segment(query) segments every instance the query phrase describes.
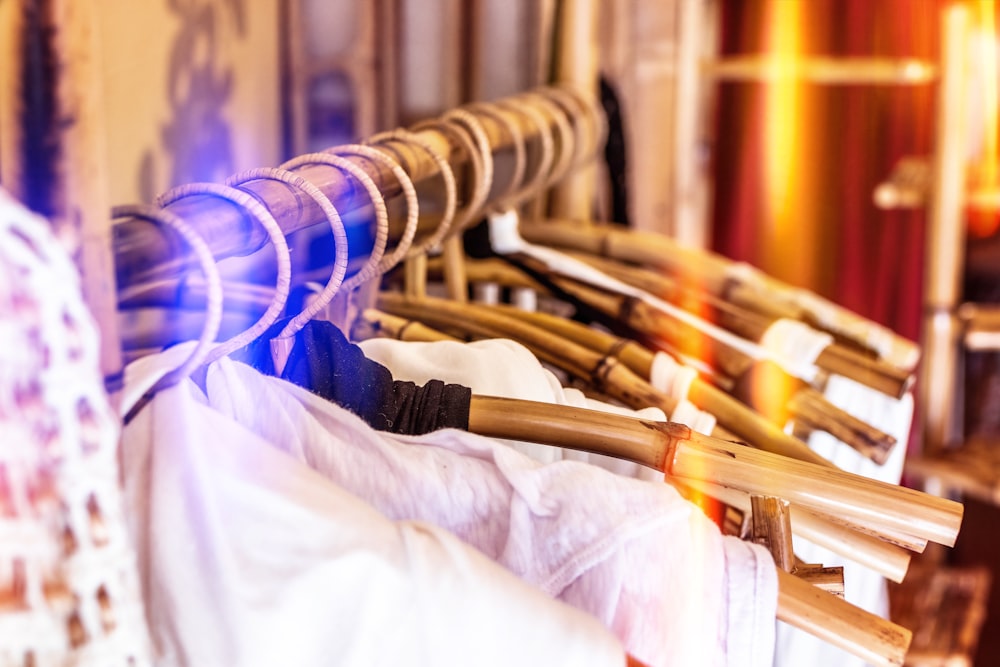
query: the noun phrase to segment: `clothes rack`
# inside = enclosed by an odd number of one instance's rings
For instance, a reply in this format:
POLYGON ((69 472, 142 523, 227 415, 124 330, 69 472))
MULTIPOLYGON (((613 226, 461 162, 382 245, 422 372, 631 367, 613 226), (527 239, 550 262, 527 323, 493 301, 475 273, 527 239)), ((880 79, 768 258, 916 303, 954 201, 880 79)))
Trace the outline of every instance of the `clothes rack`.
MULTIPOLYGON (((484 396, 476 399, 475 426, 482 434, 511 437, 538 437, 540 424, 546 425, 548 443, 581 448, 580 423, 593 420, 593 432, 622 445, 621 455, 658 468, 702 477, 706 469, 716 468, 716 475, 702 481, 728 484, 727 469, 755 492, 766 491, 771 483, 784 485, 783 490, 803 502, 803 508, 837 515, 833 496, 850 477, 830 471, 830 481, 821 484, 832 501, 815 504, 790 481, 800 474, 820 482, 811 467, 794 467, 762 479, 754 465, 768 465, 777 459, 762 458, 751 450, 706 439, 707 447, 678 454, 678 441, 701 441, 685 428, 662 440, 662 430, 635 420, 615 420, 566 410, 559 417, 566 425, 559 436, 555 410, 540 407, 534 422, 522 412, 529 406, 518 403, 519 419, 510 419, 509 405, 484 396)), ((909 640, 906 630, 852 607, 793 578, 782 576, 781 618, 882 664, 900 664, 909 640)), ((863 524, 873 520, 870 531, 907 532, 926 508, 932 517, 920 527, 921 535, 947 544, 953 542, 961 516, 960 509, 945 501, 906 490, 858 480, 851 521, 863 524), (891 514, 881 512, 880 503, 891 496, 912 512, 895 508, 891 514)), ((182 275, 194 263, 173 235, 135 219, 115 224, 113 245, 119 292, 124 296, 142 292, 148 285, 182 275)), ((267 236, 240 207, 213 197, 190 197, 171 204, 166 208, 200 232, 216 260, 251 254, 265 245, 267 236)), ((580 102, 577 110, 549 102, 550 117, 571 128, 573 146, 567 145, 567 134, 558 144, 559 162, 573 168, 590 160, 601 142, 602 118, 590 99, 563 88, 559 95, 571 95, 580 102), (589 148, 587 154, 574 154, 581 145, 589 148)), ((328 222, 317 201, 299 196, 291 187, 272 179, 247 182, 242 187, 269 210, 285 235, 328 222)), ((369 205, 369 196, 340 170, 307 165, 297 172, 333 201, 349 227, 363 224, 349 215, 369 205)), ((416 185, 439 175, 440 167, 426 150, 400 142, 393 155, 416 185)), ((419 140, 444 157, 455 169, 474 157, 442 130, 430 125, 416 132, 419 140)), ((346 158, 369 174, 384 198, 398 196, 403 189, 389 167, 356 154, 346 158)), ((522 95, 492 109, 517 125, 527 145, 537 145, 552 128, 541 128, 524 115, 511 111, 511 104, 526 103, 522 95)), ((512 149, 513 136, 485 113, 480 118, 493 154, 512 149)), ((482 209, 496 204, 504 191, 494 183, 482 202, 482 209)))

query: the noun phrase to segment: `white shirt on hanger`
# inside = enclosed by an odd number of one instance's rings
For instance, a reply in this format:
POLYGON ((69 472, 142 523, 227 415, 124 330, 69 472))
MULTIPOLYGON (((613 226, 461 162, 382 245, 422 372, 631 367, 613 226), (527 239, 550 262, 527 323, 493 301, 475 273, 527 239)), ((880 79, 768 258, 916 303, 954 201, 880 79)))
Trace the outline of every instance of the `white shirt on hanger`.
MULTIPOLYGON (((492 440, 453 430, 440 431, 417 438, 372 431, 356 417, 305 390, 227 360, 213 366, 208 377, 208 398, 216 407, 274 442, 284 434, 283 446, 394 518, 419 518, 447 528, 539 588, 594 614, 612 628, 630 653, 652 665, 769 665, 772 657, 777 590, 773 561, 764 548, 721 536, 715 526, 654 472, 655 485, 628 479, 577 462, 559 461, 541 465, 492 440), (262 411, 254 405, 266 405, 281 409, 262 411), (339 447, 347 439, 353 447, 339 447)), ((505 370, 474 388, 510 396, 497 378, 520 379, 518 386, 536 401, 559 388, 557 383, 541 388, 546 372, 527 349, 511 341, 497 340, 467 347, 457 343, 417 344, 410 358, 418 364, 442 358, 451 372, 437 373, 446 383, 465 379, 484 364, 505 370)), ((631 415, 636 412, 588 400, 586 405, 631 415)), ((426 378, 404 372, 402 379, 424 382, 426 378)))
MULTIPOLYGON (((124 430, 122 446, 126 501, 143 580, 143 590, 159 664, 198 667, 369 665, 622 665, 624 653, 620 643, 598 621, 533 589, 444 530, 420 522, 393 521, 245 428, 206 405, 203 394, 191 381, 160 392, 124 430)), ((130 376, 142 382, 142 368, 130 368, 130 376)))

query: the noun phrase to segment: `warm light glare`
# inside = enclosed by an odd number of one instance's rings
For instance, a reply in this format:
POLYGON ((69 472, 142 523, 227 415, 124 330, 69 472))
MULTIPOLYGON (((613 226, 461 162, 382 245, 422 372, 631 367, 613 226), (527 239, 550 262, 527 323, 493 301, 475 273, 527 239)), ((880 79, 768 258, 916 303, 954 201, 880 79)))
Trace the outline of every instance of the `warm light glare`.
MULTIPOLYGON (((795 240, 800 230, 793 229, 797 219, 796 210, 801 204, 802 178, 809 164, 801 118, 803 113, 802 86, 796 77, 783 77, 772 80, 766 90, 765 108, 764 181, 767 268, 771 273, 779 269, 793 270, 797 282, 807 283, 809 278, 804 272, 803 262, 809 262, 806 254, 795 240)), ((782 70, 794 71, 801 61, 802 49, 801 13, 804 3, 779 1, 770 2, 766 42, 769 57, 779 64, 782 70)), ((759 405, 783 406, 792 389, 789 377, 784 373, 754 372, 749 387, 759 405)))
MULTIPOLYGON (((795 151, 798 137, 796 128, 799 112, 799 85, 794 77, 780 77, 773 80, 767 89, 764 115, 765 121, 765 178, 766 218, 774 233, 769 241, 780 253, 780 247, 791 223, 794 166, 796 161, 795 151)), ((800 21, 800 2, 771 2, 771 17, 768 23, 767 47, 770 55, 782 70, 793 70, 801 50, 800 21)))
MULTIPOLYGON (((995 16, 995 0, 979 0, 974 4, 976 25, 974 62, 978 68, 982 68, 977 79, 978 95, 973 95, 973 99, 979 96, 982 106, 982 143, 974 181, 974 188, 994 190, 1000 187, 998 180, 1000 153, 999 148, 997 116, 1000 111, 998 100, 998 52, 995 16)), ((1000 217, 991 212, 984 214, 971 214, 970 219, 970 233, 975 236, 984 237, 995 233, 1000 222, 1000 217)))

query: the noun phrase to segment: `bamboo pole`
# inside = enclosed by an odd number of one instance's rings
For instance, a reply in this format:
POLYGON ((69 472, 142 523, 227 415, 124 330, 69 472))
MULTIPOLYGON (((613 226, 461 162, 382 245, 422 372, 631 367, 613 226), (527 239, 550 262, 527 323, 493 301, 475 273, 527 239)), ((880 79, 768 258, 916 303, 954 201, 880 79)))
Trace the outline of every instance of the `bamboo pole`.
MULTIPOLYGON (((557 23, 555 29, 555 45, 553 51, 553 81, 568 84, 588 96, 597 100, 598 66, 598 47, 597 32, 599 8, 600 3, 595 0, 561 0, 557 13, 557 23)), ((571 176, 552 188, 549 197, 549 214, 579 220, 591 220, 596 184, 596 169, 591 166, 575 170, 571 176)))
POLYGON ((857 85, 862 84, 917 85, 932 82, 937 76, 937 69, 932 62, 909 58, 900 59, 849 57, 811 57, 788 60, 765 56, 748 55, 731 57, 703 62, 701 68, 703 75, 721 80, 756 81, 771 81, 779 79, 796 79, 815 84, 857 85))
MULTIPOLYGON (((792 535, 797 535, 861 565, 877 572, 891 581, 903 582, 909 567, 911 555, 906 548, 860 531, 859 527, 851 527, 831 520, 803 507, 791 505, 791 515, 792 535)), ((751 512, 750 495, 739 490, 698 480, 685 480, 685 484, 697 491, 746 513, 751 512)))
POLYGON ((751 497, 752 519, 752 541, 766 547, 771 553, 777 568, 791 573, 795 566, 795 560, 792 544, 792 535, 790 513, 790 504, 784 499, 772 496, 755 495, 751 497))
MULTIPOLYGON (((726 456, 735 455, 722 441, 692 433, 690 429, 677 424, 651 422, 589 410, 502 398, 473 396, 470 413, 469 430, 482 435, 538 442, 619 457, 662 470, 672 471, 694 450, 721 447, 726 456)), ((856 607, 779 569, 778 618, 877 664, 900 664, 910 640, 909 631, 856 607)), ((801 463, 803 468, 794 472, 802 484, 811 486, 827 474, 846 482, 855 476, 801 463), (805 473, 810 468, 817 476, 805 473)), ((917 509, 910 502, 921 493, 901 494, 889 502, 900 501, 910 510, 917 509)), ((840 511, 855 504, 853 494, 848 494, 841 503, 834 501, 840 511)), ((797 494, 809 498, 816 504, 823 504, 824 492, 797 494)), ((943 500, 930 497, 926 506, 923 501, 915 503, 923 510, 943 500)), ((883 492, 894 496, 906 490, 884 485, 883 492)), ((740 484, 757 485, 748 477, 740 475, 740 484)), ((860 477, 861 486, 875 483, 860 477)))
MULTIPOLYGON (((895 438, 836 407, 815 390, 804 388, 796 391, 789 398, 788 408, 791 416, 804 421, 812 428, 827 431, 877 463, 883 463, 895 444, 895 438)), ((607 354, 613 354, 643 379, 649 379, 654 356, 652 352, 636 342, 616 337, 574 321, 543 312, 532 312, 501 306, 497 306, 512 317, 531 322, 592 349, 607 354)), ((769 426, 761 415, 725 393, 714 388, 699 378, 694 381, 700 386, 694 391, 702 397, 703 403, 691 401, 698 407, 715 415, 725 414, 726 418, 721 423, 734 433, 753 443, 761 438, 786 437, 779 425, 769 426), (753 429, 752 435, 747 435, 747 429, 753 429), (763 421, 755 426, 750 422, 763 421)), ((544 287, 504 262, 494 260, 470 262, 468 267, 473 280, 485 279, 509 286, 517 285, 544 291, 544 287)))
POLYGON ((911 631, 849 603, 837 596, 816 587, 791 574, 778 570, 779 594, 777 616, 779 620, 805 631, 829 643, 864 659, 872 665, 902 665, 912 638, 911 631))
POLYGON ((829 302, 823 303, 823 312, 817 311, 813 298, 803 300, 802 291, 768 276, 758 275, 761 285, 746 281, 739 276, 737 263, 713 252, 684 246, 661 234, 637 231, 615 226, 582 226, 573 222, 551 220, 521 227, 521 234, 526 240, 551 246, 576 250, 664 270, 680 281, 762 313, 773 312, 776 305, 804 315, 800 318, 817 328, 853 341, 866 348, 870 343, 861 332, 875 329, 886 342, 879 355, 890 352, 898 367, 909 370, 914 367, 919 357, 919 349, 916 344, 846 309, 829 302))
MULTIPOLYGON (((172 238, 145 224, 133 220, 115 224, 114 245, 118 284, 123 287, 180 273, 194 265, 188 254, 178 253, 172 238)), ((266 233, 242 211, 231 204, 211 197, 185 198, 169 207, 205 237, 216 259, 250 254, 267 244, 266 233)), ((243 186, 268 207, 286 234, 319 224, 326 224, 326 218, 316 202, 302 198, 283 184, 262 179, 243 186)), ((355 181, 338 170, 320 165, 310 165, 297 170, 300 175, 310 181, 335 202, 342 215, 369 206, 368 194, 355 181)), ((396 147, 399 159, 407 164, 409 175, 415 184, 437 175, 439 166, 422 147, 402 144, 396 147)), ((444 156, 453 167, 462 164, 470 158, 461 147, 453 144, 447 134, 432 127, 414 133, 433 150, 444 156)), ((387 167, 374 164, 362 157, 348 156, 350 160, 369 173, 386 198, 400 194, 400 187, 387 167)), ((512 140, 509 134, 495 124, 483 123, 490 146, 494 152, 509 149, 512 140)), ((541 130, 524 114, 510 114, 511 121, 517 124, 526 141, 535 141, 541 130)), ((364 219, 346 215, 345 224, 356 225, 364 219)), ((523 97, 512 103, 523 106, 538 103, 523 97)), ((593 122, 583 125, 597 129, 601 123, 593 122)), ((581 156, 583 163, 594 156, 581 156)), ((485 207, 496 202, 487 199, 485 207)))
POLYGON ((962 208, 965 177, 967 70, 967 51, 969 28, 969 10, 961 5, 953 5, 944 11, 942 30, 942 57, 944 65, 938 92, 934 158, 931 169, 931 194, 925 245, 924 316, 922 331, 925 359, 921 367, 918 402, 923 413, 922 435, 925 453, 937 453, 959 436, 959 420, 957 416, 959 324, 954 312, 959 299, 964 258, 965 227, 962 208))
MULTIPOLYGON (((755 343, 760 343, 768 329, 778 318, 753 311, 725 301, 720 298, 683 287, 666 277, 645 269, 625 266, 613 260, 577 253, 573 256, 591 265, 614 278, 650 293, 755 343)), ((910 389, 914 378, 909 372, 893 366, 870 355, 864 354, 833 341, 816 357, 815 366, 828 372, 844 376, 899 399, 910 389)))

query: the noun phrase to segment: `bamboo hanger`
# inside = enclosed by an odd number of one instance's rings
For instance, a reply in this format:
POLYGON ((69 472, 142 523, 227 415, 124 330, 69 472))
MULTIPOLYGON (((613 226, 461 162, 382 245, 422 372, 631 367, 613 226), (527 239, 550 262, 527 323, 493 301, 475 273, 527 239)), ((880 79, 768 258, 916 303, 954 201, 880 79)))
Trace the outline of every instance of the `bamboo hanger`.
MULTIPOLYGON (((335 256, 329 280, 323 292, 332 295, 339 289, 346 272, 348 259, 346 230, 338 212, 329 199, 315 186, 303 178, 287 170, 278 168, 256 168, 230 177, 226 182, 227 186, 236 187, 251 181, 270 180, 281 182, 302 192, 315 201, 325 213, 335 238, 335 256)), ((271 342, 272 359, 278 375, 282 373, 292 346, 292 335, 308 320, 297 316, 271 342)))
MULTIPOLYGON (((170 386, 189 376, 207 357, 210 351, 210 346, 218 334, 222 320, 223 306, 223 293, 222 284, 218 268, 206 243, 184 220, 165 209, 153 206, 132 205, 114 207, 111 212, 111 220, 127 217, 144 220, 172 229, 187 243, 197 258, 206 284, 205 316, 194 348, 189 355, 180 365, 163 376, 146 392, 146 397, 152 397, 157 391, 170 386)), ((123 406, 127 414, 132 414, 132 406, 123 406)))
MULTIPOLYGON (((630 379, 624 380, 621 386, 615 386, 617 381, 630 375, 622 365, 615 364, 595 353, 587 354, 563 341, 554 344, 552 334, 515 320, 505 321, 481 305, 460 305, 441 299, 427 299, 411 303, 393 294, 381 294, 378 307, 391 313, 428 322, 433 326, 442 324, 446 327, 477 331, 487 336, 500 336, 511 337, 537 346, 546 359, 558 360, 560 351, 572 350, 572 359, 559 361, 565 369, 581 377, 587 377, 589 373, 600 374, 601 387, 607 387, 618 393, 616 397, 627 402, 637 400, 645 407, 656 398, 657 392, 646 384, 630 379)), ((780 448, 785 452, 803 457, 802 464, 827 469, 840 474, 847 474, 836 470, 798 440, 789 437, 786 442, 764 444, 780 448)), ((889 539, 896 539, 897 533, 935 540, 931 535, 909 529, 901 522, 893 526, 876 519, 871 523, 864 521, 855 524, 877 534, 884 529, 889 539)), ((793 463, 800 463, 783 454, 765 450, 760 453, 793 463)), ((842 521, 848 521, 861 515, 844 513, 832 517, 842 521)), ((885 486, 897 489, 902 487, 885 486)))
POLYGON ((558 142, 552 141, 555 157, 544 181, 536 187, 539 191, 543 191, 564 178, 574 167, 579 157, 577 142, 577 136, 570 123, 570 114, 562 107, 554 102, 552 98, 537 91, 527 91, 514 97, 531 104, 550 119, 551 123, 546 122, 543 127, 547 128, 551 127, 556 128, 552 138, 558 137, 558 142))
POLYGON ((266 230, 268 237, 275 249, 277 270, 276 285, 272 302, 256 322, 249 328, 215 348, 202 363, 204 367, 255 340, 259 336, 278 319, 286 304, 290 289, 291 277, 291 260, 286 240, 280 226, 266 206, 249 194, 235 187, 211 183, 194 183, 176 187, 159 196, 156 202, 162 207, 167 207, 189 197, 204 195, 211 196, 226 200, 235 206, 250 213, 266 230))
MULTIPOLYGON (((407 214, 403 231, 391 252, 388 252, 374 268, 372 274, 359 283, 355 296, 354 308, 349 310, 345 326, 349 327, 349 321, 355 317, 357 313, 372 305, 378 288, 378 278, 401 262, 409 253, 415 237, 419 220, 419 204, 414 185, 404 169, 394 160, 386 154, 370 146, 359 144, 343 144, 325 151, 343 157, 360 157, 387 168, 399 184, 403 192, 407 214)), ((383 204, 386 197, 382 196, 383 204)))
MULTIPOLYGON (((904 548, 833 522, 803 508, 796 508, 793 518, 793 530, 796 534, 876 571, 894 581, 902 582, 908 568, 910 555, 904 548)), ((367 310, 359 319, 352 330, 352 340, 362 340, 374 337, 384 337, 407 341, 428 342, 446 340, 457 341, 459 338, 428 327, 418 320, 401 318, 381 311, 367 310)), ((730 489, 688 481, 687 484, 727 504, 745 510, 749 509, 749 496, 730 489)), ((543 313, 527 313, 513 309, 504 308, 505 312, 522 316, 531 322, 537 315, 545 321, 549 319, 563 319, 543 313)), ((627 344, 620 347, 619 358, 628 357, 620 353, 637 344, 625 340, 627 344)), ((561 333, 558 329, 550 328, 557 335, 561 333)), ((595 334, 600 332, 582 327, 595 334)), ((743 407, 751 415, 756 415, 743 407)))
POLYGON ((812 326, 852 341, 859 347, 871 350, 888 363, 906 371, 913 371, 919 358, 919 346, 888 329, 807 291, 789 286, 760 272, 711 252, 684 246, 662 234, 625 229, 618 226, 584 226, 568 221, 547 220, 523 227, 522 233, 526 240, 550 246, 577 250, 664 270, 679 281, 687 282, 724 299, 763 313, 778 313, 802 319, 812 326))
MULTIPOLYGON (((570 255, 616 278, 693 312, 700 312, 703 316, 745 338, 759 342, 765 335, 768 327, 781 319, 770 314, 758 313, 715 296, 681 285, 662 274, 639 267, 627 266, 617 261, 582 253, 573 253, 570 255)), ((815 359, 817 366, 829 372, 848 377, 898 399, 912 387, 913 375, 873 356, 858 351, 856 346, 849 347, 835 340, 815 359)))
POLYGON ((519 189, 523 189, 527 162, 527 154, 524 134, 515 122, 511 121, 497 106, 480 102, 467 104, 463 107, 474 114, 481 115, 491 119, 505 132, 510 140, 514 157, 514 162, 511 175, 508 184, 501 194, 497 196, 495 207, 504 207, 508 205, 516 205, 519 189))
POLYGON ((405 259, 405 291, 408 296, 419 298, 426 295, 427 268, 427 251, 438 249, 444 239, 453 233, 453 224, 456 216, 457 194, 454 175, 451 167, 443 156, 427 142, 414 133, 404 129, 398 129, 378 134, 369 139, 368 143, 393 153, 398 161, 401 157, 392 147, 393 141, 416 146, 422 150, 436 162, 445 188, 445 206, 435 231, 415 246, 411 248, 405 259))
POLYGON ((443 258, 446 264, 445 277, 447 291, 451 299, 461 302, 467 301, 468 284, 464 269, 464 252, 462 248, 460 235, 470 224, 486 203, 492 183, 492 153, 489 148, 489 142, 481 125, 470 112, 457 113, 452 112, 449 116, 425 121, 414 125, 413 129, 436 129, 457 140, 467 155, 472 176, 464 182, 472 184, 472 191, 462 211, 455 214, 454 230, 442 243, 443 258))
POLYGON ((352 291, 359 286, 379 274, 379 269, 387 245, 389 232, 388 215, 385 202, 379 189, 365 170, 344 157, 324 152, 300 155, 284 163, 281 168, 293 171, 307 166, 324 165, 346 174, 362 185, 363 190, 368 196, 376 217, 376 233, 372 248, 367 259, 361 269, 342 282, 337 294, 345 294, 344 311, 339 316, 331 317, 331 321, 337 321, 343 326, 353 318, 348 300, 352 291))
POLYGON ((494 103, 500 108, 519 115, 529 121, 536 129, 537 156, 536 164, 530 178, 525 177, 525 181, 515 194, 510 195, 509 200, 526 210, 531 206, 525 201, 539 193, 546 187, 550 179, 555 158, 555 143, 545 116, 530 103, 523 103, 519 104, 509 99, 503 99, 494 103))
MULTIPOLYGON (((787 411, 790 416, 806 423, 812 428, 830 432, 866 456, 879 463, 883 462, 895 444, 895 439, 833 405, 818 392, 809 388, 798 388, 788 399, 787 411)), ((616 356, 641 377, 648 381, 655 354, 640 343, 601 332, 583 324, 547 313, 530 313, 519 309, 503 308, 511 316, 530 321, 595 350, 610 353, 613 349, 616 356)), ((466 263, 471 282, 490 281, 503 285, 527 288, 544 294, 548 292, 547 288, 508 263, 494 258, 485 260, 471 260, 466 263)), ((699 379, 698 395, 706 394, 697 406, 714 414, 723 415, 722 424, 728 423, 724 415, 735 413, 732 418, 739 421, 760 419, 760 415, 726 393, 699 379)), ((756 436, 746 433, 746 427, 729 425, 728 428, 748 441, 755 442, 756 436)), ((783 426, 784 421, 775 426, 783 426)))
MULTIPOLYGON (((882 494, 896 496, 909 507, 897 527, 929 509, 953 526, 944 533, 955 531, 961 516, 961 505, 910 490, 760 452, 695 433, 682 425, 652 422, 583 409, 509 399, 473 396, 469 430, 487 436, 530 441, 605 454, 634 461, 683 477, 710 476, 723 485, 749 487, 743 490, 776 495, 812 504, 812 508, 822 513, 818 506, 829 501, 828 509, 838 514, 848 505, 873 507, 892 500, 882 494), (772 459, 782 470, 769 469, 756 458, 772 459), (793 489, 801 484, 801 492, 793 489)), ((901 665, 911 638, 911 632, 815 587, 783 571, 778 571, 779 594, 777 618, 878 665, 901 665)))

